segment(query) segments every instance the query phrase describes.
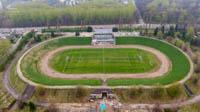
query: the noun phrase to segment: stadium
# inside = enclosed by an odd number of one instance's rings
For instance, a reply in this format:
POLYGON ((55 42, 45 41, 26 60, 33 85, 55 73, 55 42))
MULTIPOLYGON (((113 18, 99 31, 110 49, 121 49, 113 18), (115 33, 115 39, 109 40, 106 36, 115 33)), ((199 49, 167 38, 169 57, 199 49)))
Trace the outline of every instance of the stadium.
POLYGON ((17 72, 20 78, 25 82, 31 85, 37 86, 41 86, 47 88, 75 88, 81 85, 87 88, 97 88, 110 89, 121 88, 123 85, 123 88, 134 88, 139 86, 144 88, 148 88, 156 86, 158 84, 164 87, 168 87, 175 84, 184 83, 188 79, 189 79, 193 72, 193 65, 188 55, 178 48, 168 43, 163 41, 150 38, 142 37, 115 37, 111 34, 94 34, 93 38, 89 37, 61 37, 52 39, 41 43, 28 50, 19 60, 17 64, 17 72))

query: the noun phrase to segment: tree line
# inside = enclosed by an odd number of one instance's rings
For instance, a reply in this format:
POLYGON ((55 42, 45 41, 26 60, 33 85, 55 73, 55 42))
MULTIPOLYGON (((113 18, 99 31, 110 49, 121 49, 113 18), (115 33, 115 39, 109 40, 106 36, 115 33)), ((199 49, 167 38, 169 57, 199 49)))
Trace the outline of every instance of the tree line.
POLYGON ((200 1, 198 0, 136 0, 137 7, 139 8, 141 13, 142 17, 146 23, 156 23, 163 24, 172 23, 177 24, 175 23, 181 24, 184 26, 191 25, 195 26, 198 24, 200 24, 200 1))
POLYGON ((13 10, 9 10, 0 12, 0 27, 25 27, 30 26, 28 27, 37 26, 50 26, 71 25, 75 25, 96 24, 113 24, 121 22, 122 23, 129 23, 133 21, 134 14, 135 10, 135 6, 131 3, 124 5, 120 3, 118 3, 114 0, 103 0, 99 3, 98 0, 92 0, 94 1, 87 2, 74 6, 68 6, 64 8, 50 8, 44 5, 42 5, 42 1, 38 7, 38 3, 33 3, 25 4, 22 6, 18 6, 17 9, 13 10))

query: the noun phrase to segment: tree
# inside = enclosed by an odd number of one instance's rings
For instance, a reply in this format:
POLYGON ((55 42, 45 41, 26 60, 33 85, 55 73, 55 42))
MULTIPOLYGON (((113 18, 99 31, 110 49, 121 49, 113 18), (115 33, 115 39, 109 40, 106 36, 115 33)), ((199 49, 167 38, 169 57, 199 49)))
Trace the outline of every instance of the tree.
POLYGON ((41 87, 37 87, 35 90, 35 93, 37 97, 43 97, 46 93, 47 90, 45 88, 41 87))
POLYGON ((118 32, 118 28, 115 27, 111 30, 114 32, 118 32))
POLYGON ((195 71, 196 73, 200 73, 200 63, 198 63, 196 68, 195 71))
POLYGON ((0 43, 0 58, 4 56, 6 55, 4 54, 7 54, 9 50, 12 46, 11 42, 7 39, 3 39, 5 40, 1 40, 0 43))
POLYGON ((92 32, 93 30, 93 28, 89 26, 87 29, 87 32, 92 32))
POLYGON ((51 35, 51 37, 54 38, 55 36, 55 34, 52 30, 51 35))
POLYGON ((162 31, 159 31, 157 35, 158 38, 161 39, 163 38, 163 34, 162 31))
POLYGON ((170 98, 171 97, 172 99, 180 97, 181 95, 182 90, 180 86, 178 85, 176 86, 172 86, 168 88, 167 87, 167 92, 170 98))
POLYGON ((175 28, 175 32, 178 32, 178 24, 176 24, 175 28))
POLYGON ((75 36, 80 36, 80 34, 81 33, 77 32, 76 31, 75 36))
POLYGON ((76 90, 76 97, 79 98, 85 98, 83 97, 87 96, 88 93, 86 88, 81 87, 77 87, 76 90))
POLYGON ((180 32, 176 32, 175 35, 175 37, 180 38, 184 36, 180 33, 180 32))
POLYGON ((159 87, 151 89, 151 94, 150 94, 153 99, 158 99, 164 96, 165 90, 162 88, 159 87))
POLYGON ((170 28, 168 34, 169 36, 174 37, 175 31, 174 26, 170 26, 170 28))
POLYGON ((37 42, 41 42, 42 41, 39 35, 37 36, 38 37, 34 36, 34 41, 37 42))
POLYGON ((158 28, 157 27, 154 31, 154 36, 157 36, 158 32, 158 28))
POLYGON ((188 40, 194 36, 195 32, 193 27, 189 27, 188 29, 187 27, 186 33, 186 37, 188 40))
POLYGON ((133 99, 135 99, 137 97, 141 96, 143 93, 144 92, 142 88, 137 89, 133 89, 133 88, 129 90, 129 97, 133 99))
POLYGON ((165 33, 165 26, 162 26, 161 30, 164 35, 165 33))
POLYGON ((36 111, 36 107, 34 103, 33 102, 29 102, 29 108, 30 112, 35 112, 36 111))

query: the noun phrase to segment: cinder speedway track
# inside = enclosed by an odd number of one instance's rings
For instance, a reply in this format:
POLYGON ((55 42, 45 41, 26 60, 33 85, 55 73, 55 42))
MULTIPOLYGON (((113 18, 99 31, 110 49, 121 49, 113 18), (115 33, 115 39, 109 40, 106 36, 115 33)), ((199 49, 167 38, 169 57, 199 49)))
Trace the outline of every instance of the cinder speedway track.
POLYGON ((148 47, 136 45, 121 45, 119 46, 67 46, 59 48, 55 50, 49 52, 40 60, 39 67, 41 72, 46 75, 50 77, 58 78, 73 79, 101 79, 105 80, 111 78, 151 78, 160 77, 166 74, 170 69, 171 64, 167 56, 166 56, 158 50, 148 47), (134 48, 144 50, 150 52, 156 56, 160 63, 158 64, 160 64, 158 68, 152 72, 141 73, 129 74, 91 74, 66 74, 58 72, 51 68, 49 63, 53 56, 57 53, 64 50, 75 49, 77 48, 115 48, 134 48))
MULTIPOLYGON (((50 41, 55 40, 62 38, 67 38, 66 36, 64 37, 56 38, 48 40, 38 44, 31 48, 26 52, 22 55, 18 61, 17 66, 17 72, 19 77, 25 82, 31 85, 36 86, 40 86, 42 85, 40 84, 36 83, 26 78, 21 71, 21 67, 20 69, 21 62, 26 54, 27 54, 33 49, 39 46, 40 45, 50 41)), ((161 87, 166 88, 167 88, 176 84, 181 84, 188 80, 192 75, 193 74, 193 70, 194 68, 193 63, 191 59, 188 54, 187 54, 180 49, 178 47, 174 46, 175 47, 181 51, 188 59, 190 62, 190 71, 185 78, 181 80, 176 82, 176 83, 169 84, 161 87)), ((153 88, 158 87, 153 85, 149 86, 145 85, 134 86, 130 85, 132 86, 111 86, 103 85, 101 86, 83 86, 86 88, 90 88, 94 89, 103 88, 111 89, 124 88, 128 89, 129 88, 139 88, 137 87, 146 88, 153 88)), ((76 88, 77 86, 61 85, 47 86, 49 85, 43 85, 42 86, 46 88, 57 89, 69 89, 76 88)), ((172 45, 164 41, 160 40, 158 41, 161 41, 167 44, 172 45)), ((146 38, 148 37, 144 37, 142 38, 146 38)), ((158 39, 153 39, 156 40, 158 39)))

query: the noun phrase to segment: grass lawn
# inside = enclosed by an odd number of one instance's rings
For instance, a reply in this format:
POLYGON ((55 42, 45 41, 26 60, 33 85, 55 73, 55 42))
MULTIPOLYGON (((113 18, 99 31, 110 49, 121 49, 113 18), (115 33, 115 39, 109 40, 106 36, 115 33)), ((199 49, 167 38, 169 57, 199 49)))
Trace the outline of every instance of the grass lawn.
POLYGON ((172 63, 172 70, 166 75, 162 77, 151 79, 109 79, 108 81, 108 85, 110 86, 129 85, 155 85, 159 84, 162 85, 166 85, 172 83, 173 83, 182 79, 189 73, 190 69, 190 65, 189 61, 185 55, 183 53, 173 46, 161 41, 152 39, 151 38, 133 37, 118 37, 116 43, 117 41, 117 45, 142 45, 154 48, 162 52, 166 55, 168 56, 172 63))
MULTIPOLYGON (((4 73, 0 72, 0 81, 2 82, 3 74, 4 73)), ((3 84, 4 83, 0 83, 0 89, 3 89, 3 84)))
POLYGON ((151 70, 156 67, 157 63, 158 63, 156 57, 152 54, 146 51, 138 49, 126 48, 106 48, 84 49, 80 48, 82 49, 73 49, 62 51, 56 54, 55 55, 52 59, 50 63, 51 66, 56 70, 63 73, 70 74, 75 74, 96 73, 103 73, 107 74, 118 73, 140 73, 147 72, 151 70))
POLYGON ((19 77, 16 70, 16 62, 15 64, 12 68, 9 75, 9 79, 11 83, 11 84, 19 94, 23 94, 24 91, 27 85, 27 83, 23 82, 19 77))
POLYGON ((60 38, 56 40, 53 40, 47 43, 45 43, 35 48, 25 56, 23 60, 22 59, 21 68, 22 72, 26 78, 42 85, 52 85, 50 86, 59 85, 97 85, 101 85, 102 83, 102 81, 98 79, 91 79, 73 80, 61 79, 53 78, 46 76, 40 73, 38 66, 38 63, 41 57, 45 55, 49 50, 52 50, 63 46, 72 45, 90 45, 91 43, 91 38, 71 37, 69 38, 60 38))

